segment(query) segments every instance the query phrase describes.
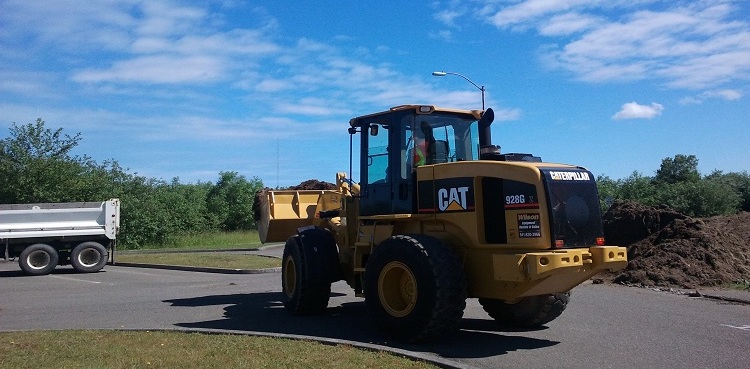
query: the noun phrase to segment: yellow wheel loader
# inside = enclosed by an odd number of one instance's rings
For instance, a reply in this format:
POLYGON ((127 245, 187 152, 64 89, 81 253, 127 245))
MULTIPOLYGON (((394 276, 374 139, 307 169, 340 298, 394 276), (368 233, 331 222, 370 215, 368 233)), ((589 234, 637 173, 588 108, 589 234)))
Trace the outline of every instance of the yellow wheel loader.
POLYGON ((256 216, 262 242, 285 242, 282 266, 282 285, 285 308, 296 314, 318 314, 327 308, 332 283, 343 279, 362 297, 376 326, 389 338, 409 342, 434 339, 456 330, 468 298, 476 298, 490 316, 503 325, 534 328, 556 319, 567 306, 570 290, 603 270, 620 270, 627 265, 626 248, 605 245, 595 177, 583 167, 545 162, 531 154, 501 153, 499 147, 492 144, 490 126, 495 116, 491 108, 485 111, 449 109, 426 105, 407 105, 350 119, 350 173, 354 156, 359 158, 360 181, 356 184, 343 173, 337 173, 336 190, 265 191, 256 197, 256 216), (359 141, 358 156, 351 145, 357 136, 359 141))

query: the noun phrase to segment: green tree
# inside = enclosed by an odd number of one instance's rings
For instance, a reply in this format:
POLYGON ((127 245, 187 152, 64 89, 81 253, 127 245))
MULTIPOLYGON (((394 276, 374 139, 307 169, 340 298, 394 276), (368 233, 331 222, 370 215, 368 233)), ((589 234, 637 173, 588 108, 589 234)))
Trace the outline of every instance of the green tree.
POLYGON ((681 182, 696 182, 700 180, 701 176, 698 170, 698 158, 694 155, 685 155, 679 154, 672 158, 664 158, 659 169, 657 171, 654 180, 658 183, 674 184, 681 182))
POLYGON ((173 179, 171 183, 161 180, 136 176, 130 176, 128 181, 122 184, 123 190, 119 196, 121 200, 121 242, 125 248, 141 248, 148 245, 170 245, 176 237, 181 235, 215 231, 219 229, 211 224, 208 217, 206 198, 208 192, 212 187, 211 183, 181 184, 177 178, 173 179))
POLYGON ((682 182, 671 184, 666 184, 659 187, 657 195, 657 202, 665 204, 686 215, 693 217, 707 217, 719 215, 727 215, 736 213, 738 209, 740 200, 739 194, 734 191, 729 185, 718 180, 710 179, 705 179, 694 182, 682 182))
POLYGON ((737 193, 740 199, 739 201, 738 210, 743 211, 750 211, 750 176, 747 171, 739 172, 732 172, 724 174, 722 171, 716 170, 709 175, 705 177, 705 180, 717 181, 726 184, 733 192, 737 193))
POLYGON ((45 122, 40 118, 36 122, 18 126, 14 123, 10 130, 10 136, 0 141, 0 202, 7 203, 79 201, 86 200, 86 175, 95 164, 89 157, 71 156, 71 150, 81 141, 80 132, 72 136, 62 133, 62 128, 52 130, 45 127, 45 122))
POLYGON ((207 195, 207 205, 209 213, 213 223, 223 230, 230 231, 251 229, 255 227, 252 208, 253 200, 256 192, 264 187, 261 180, 256 177, 249 181, 244 176, 240 175, 236 172, 221 172, 219 181, 211 188, 207 195))
POLYGON ((607 210, 611 204, 607 202, 619 198, 619 193, 620 185, 619 181, 614 180, 608 176, 603 175, 599 175, 596 180, 597 182, 598 193, 599 193, 600 206, 603 212, 607 210))
POLYGON ((651 177, 645 176, 636 171, 635 171, 629 176, 620 182, 620 195, 619 199, 627 199, 642 202, 640 203, 651 205, 655 203, 656 192, 656 188, 653 183, 653 179, 651 177))

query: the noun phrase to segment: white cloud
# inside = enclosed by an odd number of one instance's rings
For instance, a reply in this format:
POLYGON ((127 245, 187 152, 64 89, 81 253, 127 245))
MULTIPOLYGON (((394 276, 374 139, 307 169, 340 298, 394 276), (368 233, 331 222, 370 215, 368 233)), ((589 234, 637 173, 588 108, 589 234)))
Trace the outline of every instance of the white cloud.
POLYGON ((143 19, 139 21, 135 31, 142 35, 178 35, 190 32, 191 28, 203 21, 207 15, 205 10, 198 8, 182 5, 172 4, 162 1, 157 2, 151 1, 146 1, 139 8, 143 15, 143 19))
POLYGON ((495 121, 512 121, 520 119, 522 112, 520 109, 507 109, 501 108, 499 109, 493 109, 495 112, 495 121))
POLYGON ((442 40, 446 42, 449 42, 453 40, 453 32, 449 30, 442 30, 435 32, 431 32, 427 35, 433 39, 437 39, 442 40))
POLYGON ((163 83, 167 84, 182 83, 206 82, 215 80, 223 76, 224 70, 224 65, 221 59, 208 56, 178 57, 173 56, 147 56, 114 63, 111 68, 104 70, 84 70, 73 75, 72 79, 77 82, 85 83, 90 82, 96 83, 103 82, 156 83, 163 83))
POLYGON ((59 61, 66 59, 74 66, 86 59, 96 59, 99 63, 84 65, 72 73, 71 80, 81 83, 158 84, 202 83, 221 79, 231 74, 240 74, 256 59, 278 53, 280 49, 265 33, 275 27, 276 21, 266 16, 250 13, 249 23, 255 22, 257 28, 223 29, 206 4, 194 6, 181 3, 128 0, 113 2, 82 3, 64 0, 42 3, 10 0, 4 8, 3 21, 10 25, 4 35, 16 40, 35 39, 34 46, 56 55, 59 61), (38 27, 29 27, 28 24, 44 24, 38 27))
POLYGON ((697 97, 692 96, 689 96, 682 98, 679 103, 682 105, 698 105, 702 104, 704 100, 697 97))
POLYGON ((285 79, 280 79, 266 78, 261 81, 255 87, 258 91, 265 92, 277 92, 291 89, 295 87, 293 83, 285 79))
POLYGON ((729 2, 709 2, 619 1, 577 0, 569 1, 527 0, 510 5, 506 2, 487 1, 484 12, 496 27, 521 32, 534 30, 540 34, 561 41, 560 46, 551 49, 548 44, 541 51, 549 66, 569 71, 582 80, 593 82, 632 80, 656 80, 671 88, 690 89, 715 88, 731 82, 750 79, 750 21, 741 12, 748 4, 729 2))
POLYGON ((15 94, 29 97, 54 99, 58 97, 54 86, 59 82, 53 73, 40 71, 32 72, 11 69, 9 70, 0 70, 0 91, 9 95, 15 94))
POLYGON ((541 25, 539 30, 542 35, 549 36, 562 36, 585 31, 593 27, 602 20, 597 17, 588 15, 584 15, 576 13, 567 13, 554 16, 545 24, 541 25))
POLYGON ((302 115, 311 116, 330 116, 348 112, 348 109, 332 106, 330 101, 322 98, 304 98, 293 103, 291 102, 281 102, 276 106, 274 110, 284 114, 302 115))
POLYGON ((730 101, 739 100, 743 95, 741 91, 737 90, 727 89, 722 90, 709 91, 704 94, 707 97, 715 97, 730 101))
POLYGON ((733 89, 723 89, 719 90, 714 90, 706 91, 696 96, 688 96, 680 100, 681 105, 698 105, 702 104, 705 100, 714 99, 719 99, 729 101, 733 101, 738 100, 743 97, 742 91, 733 89))
POLYGON ((558 1, 532 0, 527 0, 511 6, 506 7, 497 12, 492 18, 492 23, 499 27, 506 27, 525 22, 531 19, 561 10, 567 10, 574 4, 558 1))
POLYGON ((657 103, 653 103, 649 105, 641 105, 636 102, 630 102, 622 105, 621 110, 613 115, 612 119, 620 120, 629 119, 650 119, 660 115, 664 109, 663 105, 657 103))
POLYGON ((110 50, 118 50, 126 47, 130 38, 127 34, 135 25, 135 18, 130 12, 136 4, 132 1, 123 1, 115 3, 102 1, 91 2, 83 4, 74 0, 62 0, 50 2, 41 2, 18 0, 3 1, 4 31, 31 36, 42 42, 53 44, 56 48, 74 51, 103 49, 110 50), (31 28, 28 25, 38 25, 31 28))
POLYGON ((443 10, 438 12, 434 15, 435 19, 436 19, 445 25, 453 27, 456 26, 455 20, 460 17, 464 15, 464 11, 458 11, 454 9, 449 10, 443 10))

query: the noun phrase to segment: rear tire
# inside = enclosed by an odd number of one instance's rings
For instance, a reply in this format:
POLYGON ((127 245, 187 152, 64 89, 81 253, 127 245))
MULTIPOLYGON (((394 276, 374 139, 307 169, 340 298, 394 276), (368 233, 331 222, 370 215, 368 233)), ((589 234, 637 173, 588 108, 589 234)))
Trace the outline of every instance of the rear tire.
POLYGON ((507 303, 500 300, 480 298, 479 302, 487 313, 500 324, 504 326, 518 328, 537 328, 559 317, 566 308, 569 301, 570 295, 569 291, 564 293, 559 293, 527 297, 514 304, 507 303))
POLYGON ((453 250, 439 240, 424 235, 396 235, 376 246, 366 265, 364 288, 368 310, 377 327, 389 338, 407 342, 426 341, 455 331, 463 314, 467 293, 465 279, 460 262, 453 250))
POLYGON ((49 274, 57 265, 59 260, 59 256, 56 250, 51 246, 44 244, 34 244, 25 248, 21 253, 19 257, 19 265, 25 274, 36 276, 49 274))
POLYGON ((328 231, 317 228, 306 230, 295 236, 289 238, 285 245, 282 262, 282 288, 284 296, 284 305, 287 310, 295 314, 315 314, 323 312, 327 307, 331 290, 331 283, 339 279, 340 273, 337 251, 335 241, 328 231))
POLYGON ((71 264, 76 271, 83 273, 88 273, 97 272, 104 267, 108 259, 108 254, 106 248, 97 242, 90 241, 88 242, 84 242, 74 247, 71 252, 70 259, 71 264))

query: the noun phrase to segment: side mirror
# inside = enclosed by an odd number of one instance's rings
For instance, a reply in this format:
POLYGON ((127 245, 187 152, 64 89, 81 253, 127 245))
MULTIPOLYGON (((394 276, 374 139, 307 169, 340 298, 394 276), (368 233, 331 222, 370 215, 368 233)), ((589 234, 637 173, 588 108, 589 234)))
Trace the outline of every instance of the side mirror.
POLYGON ((372 124, 374 125, 370 125, 370 135, 372 136, 376 136, 378 135, 379 127, 377 124, 372 124))

